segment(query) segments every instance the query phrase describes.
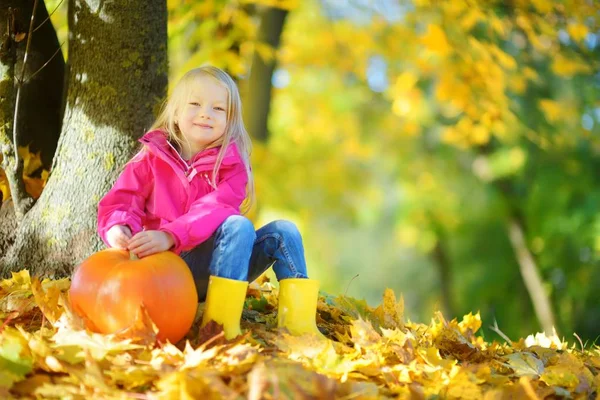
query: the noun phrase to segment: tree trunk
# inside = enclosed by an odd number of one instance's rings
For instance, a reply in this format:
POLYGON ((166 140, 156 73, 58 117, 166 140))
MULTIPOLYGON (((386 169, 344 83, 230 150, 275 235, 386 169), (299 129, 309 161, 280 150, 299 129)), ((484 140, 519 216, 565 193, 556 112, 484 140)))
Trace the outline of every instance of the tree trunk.
MULTIPOLYGON (((244 110, 244 120, 249 133, 252 138, 264 142, 268 139, 267 121, 270 108, 272 84, 271 83, 273 74, 276 64, 276 58, 268 60, 263 59, 259 53, 255 51, 253 58, 247 92, 253 101, 247 101, 244 110)), ((281 9, 268 7, 263 11, 258 39, 261 42, 267 44, 276 50, 279 46, 282 31, 288 11, 281 9)))
POLYGON ((431 255, 437 265, 439 274, 442 297, 442 308, 445 316, 449 319, 453 319, 456 315, 453 303, 452 290, 453 283, 452 278, 451 263, 447 253, 447 240, 442 232, 438 227, 437 232, 438 240, 434 249, 433 250, 431 255))
POLYGON ((116 0, 111 2, 92 0, 69 0, 69 54, 67 80, 68 86, 65 116, 50 178, 38 202, 25 216, 19 227, 14 244, 0 261, 0 273, 6 275, 11 271, 27 267, 32 274, 53 277, 69 275, 75 265, 102 246, 96 231, 97 203, 109 189, 136 146, 136 141, 153 122, 153 111, 158 101, 166 95, 167 73, 167 21, 166 2, 159 0, 116 0))
POLYGON ((0 206, 0 254, 4 254, 5 249, 8 249, 14 242, 15 235, 18 225, 17 219, 14 211, 14 207, 11 200, 3 202, 0 206))
POLYGON ((516 255, 522 277, 532 302, 537 317, 544 331, 548 334, 552 334, 555 326, 555 320, 551 305, 548 296, 545 291, 536 263, 526 244, 522 226, 517 220, 513 218, 509 222, 507 227, 510 240, 516 255))

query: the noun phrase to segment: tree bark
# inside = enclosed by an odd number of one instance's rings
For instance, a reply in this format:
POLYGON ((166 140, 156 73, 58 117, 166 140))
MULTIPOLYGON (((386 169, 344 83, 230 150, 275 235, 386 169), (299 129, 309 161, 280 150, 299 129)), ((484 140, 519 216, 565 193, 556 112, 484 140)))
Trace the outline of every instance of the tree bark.
POLYGON ((13 244, 18 224, 13 205, 10 199, 3 202, 0 206, 0 254, 4 254, 9 247, 13 244))
MULTIPOLYGON (((272 86, 271 81, 276 65, 276 61, 275 57, 269 60, 265 60, 256 50, 253 57, 248 87, 248 95, 252 97, 252 101, 247 101, 244 109, 244 120, 249 133, 252 138, 265 143, 269 135, 267 126, 270 107, 272 86)), ((268 7, 263 11, 258 38, 260 42, 265 43, 275 49, 279 47, 281 35, 288 12, 287 10, 268 7)))
POLYGON ((25 216, 19 227, 14 243, 0 261, 0 273, 6 276, 9 272, 27 267, 32 274, 50 277, 67 276, 77 264, 102 247, 96 231, 97 203, 109 189, 136 146, 136 141, 150 126, 154 120, 153 109, 166 93, 167 77, 167 19, 166 2, 159 0, 117 0, 109 2, 101 0, 69 0, 69 54, 67 80, 68 90, 62 129, 49 180, 38 202, 25 216))

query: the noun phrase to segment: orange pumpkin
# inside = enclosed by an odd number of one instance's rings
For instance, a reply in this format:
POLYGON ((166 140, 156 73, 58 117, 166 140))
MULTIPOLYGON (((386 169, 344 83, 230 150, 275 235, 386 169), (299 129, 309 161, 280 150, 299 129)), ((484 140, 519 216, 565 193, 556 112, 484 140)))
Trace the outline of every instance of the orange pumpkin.
POLYGON ((74 311, 84 317, 90 330, 102 333, 114 333, 131 326, 134 322, 142 304, 158 328, 157 338, 162 341, 168 340, 174 344, 184 337, 193 323, 198 303, 197 293, 192 275, 187 265, 179 256, 169 251, 158 253, 139 259, 130 256, 127 250, 107 249, 94 254, 87 259, 75 270, 69 291, 70 299, 74 311))

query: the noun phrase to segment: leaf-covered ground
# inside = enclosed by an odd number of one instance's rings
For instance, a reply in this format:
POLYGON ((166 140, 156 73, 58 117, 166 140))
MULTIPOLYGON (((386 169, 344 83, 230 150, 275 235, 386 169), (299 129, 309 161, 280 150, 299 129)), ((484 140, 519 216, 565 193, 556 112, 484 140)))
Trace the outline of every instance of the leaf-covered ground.
POLYGON ((187 337, 178 344, 155 343, 153 326, 144 313, 128 331, 113 336, 87 332, 67 304, 68 280, 38 281, 22 271, 11 278, 0 282, 0 398, 207 399, 377 399, 394 398, 503 399, 596 398, 599 383, 600 353, 597 347, 586 350, 540 334, 511 343, 488 343, 476 334, 481 325, 480 315, 466 315, 462 321, 446 321, 440 313, 427 325, 404 320, 402 301, 397 302, 392 290, 386 290, 381 305, 373 310, 365 302, 346 297, 322 297, 319 302, 317 324, 331 341, 320 341, 310 336, 294 337, 276 329, 276 291, 268 281, 250 287, 242 322, 244 335, 232 341, 225 341, 217 325, 210 324, 200 331, 198 317, 187 337))

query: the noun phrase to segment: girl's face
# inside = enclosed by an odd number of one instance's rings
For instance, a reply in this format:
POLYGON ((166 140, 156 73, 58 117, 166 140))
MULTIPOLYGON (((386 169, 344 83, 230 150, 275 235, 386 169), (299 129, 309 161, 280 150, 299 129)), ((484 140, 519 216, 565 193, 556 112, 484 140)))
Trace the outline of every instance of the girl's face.
POLYGON ((194 87, 188 100, 178 113, 178 126, 184 137, 190 143, 184 143, 182 151, 183 158, 190 158, 195 154, 204 149, 223 136, 226 127, 227 121, 228 94, 226 89, 213 78, 206 76, 202 76, 193 83, 194 87))

